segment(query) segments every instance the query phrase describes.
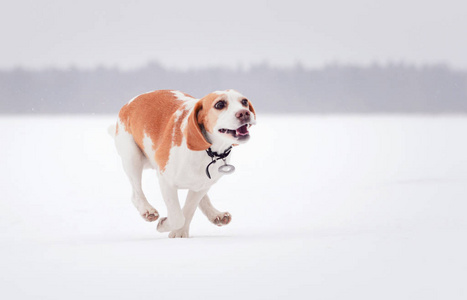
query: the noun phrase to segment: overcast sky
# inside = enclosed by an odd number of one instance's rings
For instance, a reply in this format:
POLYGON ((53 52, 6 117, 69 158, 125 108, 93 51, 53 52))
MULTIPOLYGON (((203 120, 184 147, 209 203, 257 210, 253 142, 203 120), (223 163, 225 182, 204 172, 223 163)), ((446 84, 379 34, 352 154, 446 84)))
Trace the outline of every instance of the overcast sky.
POLYGON ((17 66, 36 69, 46 67, 69 67, 92 68, 98 65, 119 67, 124 69, 141 67, 149 61, 159 61, 162 65, 182 69, 218 65, 234 67, 249 65, 266 61, 276 66, 290 66, 300 62, 309 67, 318 67, 335 62, 365 65, 373 62, 384 63, 390 61, 420 64, 446 63, 455 68, 467 69, 467 5, 465 0, 445 0, 441 1, 419 0, 328 0, 324 1, 288 0, 257 1, 253 0, 218 1, 179 1, 57 0, 39 0, 27 1, 19 0, 2 4, 0 11, 0 30, 1 44, 0 69, 10 69, 17 66))

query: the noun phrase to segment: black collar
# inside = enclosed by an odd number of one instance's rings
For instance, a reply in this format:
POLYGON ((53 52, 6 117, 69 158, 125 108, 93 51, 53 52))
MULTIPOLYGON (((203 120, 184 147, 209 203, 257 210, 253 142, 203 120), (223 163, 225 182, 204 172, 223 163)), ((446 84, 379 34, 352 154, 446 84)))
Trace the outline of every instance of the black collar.
POLYGON ((232 147, 231 145, 230 147, 225 150, 222 154, 218 154, 217 152, 213 152, 211 148, 208 148, 206 151, 209 157, 210 156, 214 161, 215 157, 217 161, 219 159, 223 159, 225 158, 230 154, 232 147))
POLYGON ((213 164, 218 160, 221 159, 225 159, 230 153, 232 149, 232 146, 231 146, 225 150, 222 154, 216 153, 218 152, 213 152, 211 148, 207 149, 206 151, 209 157, 210 156, 212 160, 207 166, 206 169, 206 174, 210 180, 211 178, 209 171, 209 167, 213 164))

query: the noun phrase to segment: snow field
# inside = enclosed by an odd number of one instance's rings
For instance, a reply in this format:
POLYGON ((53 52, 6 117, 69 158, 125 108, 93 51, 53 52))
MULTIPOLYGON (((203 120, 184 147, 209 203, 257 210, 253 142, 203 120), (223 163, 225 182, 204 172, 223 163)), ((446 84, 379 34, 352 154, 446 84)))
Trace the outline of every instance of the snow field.
MULTIPOLYGON (((465 299, 467 271, 467 222, 465 217, 467 192, 467 118, 460 116, 331 116, 259 115, 258 125, 253 128, 250 143, 233 149, 232 163, 238 170, 232 175, 226 176, 211 190, 210 195, 215 206, 232 214, 232 223, 222 228, 211 225, 198 210, 191 226, 191 239, 171 239, 156 231, 156 223, 147 223, 140 217, 130 201, 130 187, 106 128, 116 120, 109 116, 0 117, 1 132, 0 203, 0 299, 101 299, 105 297, 123 299, 147 297, 169 299, 188 297, 196 299, 417 299, 465 299)), ((146 170, 143 184, 148 199, 164 217, 166 211, 158 189, 155 175, 146 170)))

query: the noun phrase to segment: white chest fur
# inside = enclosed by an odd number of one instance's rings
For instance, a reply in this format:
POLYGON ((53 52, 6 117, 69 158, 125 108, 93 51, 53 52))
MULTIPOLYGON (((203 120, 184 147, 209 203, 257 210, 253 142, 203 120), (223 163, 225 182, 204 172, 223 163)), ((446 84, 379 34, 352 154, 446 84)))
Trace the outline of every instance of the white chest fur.
MULTIPOLYGON (((159 172, 159 177, 163 177, 166 181, 166 182, 179 189, 187 189, 197 191, 207 189, 219 180, 224 174, 219 172, 218 169, 223 163, 223 161, 218 161, 209 167, 211 178, 208 178, 206 171, 207 166, 211 163, 212 159, 205 151, 190 151, 184 143, 179 147, 173 147, 170 152, 170 158, 163 173, 159 172)), ((229 161, 230 157, 226 157, 226 161, 229 161)))

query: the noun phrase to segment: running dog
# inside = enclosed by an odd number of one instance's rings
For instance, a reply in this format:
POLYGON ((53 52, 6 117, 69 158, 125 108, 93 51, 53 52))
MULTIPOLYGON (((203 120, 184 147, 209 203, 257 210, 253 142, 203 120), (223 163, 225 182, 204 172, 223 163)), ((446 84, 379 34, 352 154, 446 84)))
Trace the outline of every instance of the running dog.
POLYGON ((117 123, 109 129, 109 133, 113 136, 118 153, 122 160, 123 167, 132 187, 132 201, 140 214, 146 221, 152 222, 158 220, 157 231, 168 232, 171 238, 189 238, 189 227, 195 211, 198 206, 211 222, 219 226, 230 224, 232 216, 227 212, 221 212, 214 208, 207 194, 211 186, 217 182, 224 174, 232 171, 233 167, 229 164, 232 146, 246 143, 250 139, 249 128, 256 123, 256 113, 250 101, 237 91, 232 90, 212 92, 199 100, 180 91, 168 90, 160 90, 139 95, 131 100, 120 110, 117 123), (147 200, 143 192, 141 181, 144 167, 156 169, 162 196, 167 207, 167 217, 159 218, 159 213, 147 200), (188 189, 188 195, 182 210, 178 197, 178 189, 188 189))

